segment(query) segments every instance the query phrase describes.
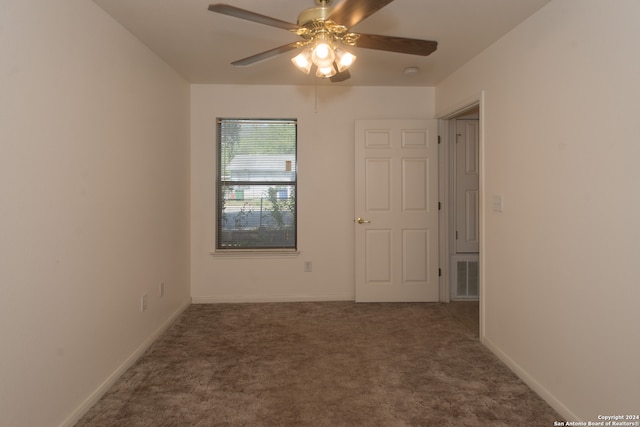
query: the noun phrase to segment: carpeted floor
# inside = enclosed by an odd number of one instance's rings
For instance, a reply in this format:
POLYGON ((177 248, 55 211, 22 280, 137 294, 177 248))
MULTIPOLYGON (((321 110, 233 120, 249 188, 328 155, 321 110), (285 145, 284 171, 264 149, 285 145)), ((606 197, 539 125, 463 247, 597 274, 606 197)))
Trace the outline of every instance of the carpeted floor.
POLYGON ((478 338, 479 338, 479 301, 453 301, 443 305, 453 316, 457 320, 462 323, 464 327, 478 338))
POLYGON ((322 303, 240 304, 191 305, 174 324, 79 422, 77 426, 452 426, 550 426, 561 418, 478 341, 475 335, 453 316, 443 304, 358 304, 347 302, 322 303))

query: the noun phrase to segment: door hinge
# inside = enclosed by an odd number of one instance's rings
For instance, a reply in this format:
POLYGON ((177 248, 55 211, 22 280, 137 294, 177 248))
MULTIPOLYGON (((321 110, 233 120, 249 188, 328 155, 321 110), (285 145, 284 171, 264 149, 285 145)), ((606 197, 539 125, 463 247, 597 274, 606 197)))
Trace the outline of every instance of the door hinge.
POLYGON ((441 202, 438 202, 438 210, 441 210, 441 202))
POLYGON ((441 137, 442 136, 438 135, 438 144, 442 143, 441 142, 441 137))
POLYGON ((459 237, 458 236, 458 230, 456 230, 455 233, 455 238, 457 241, 459 237))
POLYGON ((442 271, 440 267, 438 270, 438 276, 441 277, 442 275, 442 271))

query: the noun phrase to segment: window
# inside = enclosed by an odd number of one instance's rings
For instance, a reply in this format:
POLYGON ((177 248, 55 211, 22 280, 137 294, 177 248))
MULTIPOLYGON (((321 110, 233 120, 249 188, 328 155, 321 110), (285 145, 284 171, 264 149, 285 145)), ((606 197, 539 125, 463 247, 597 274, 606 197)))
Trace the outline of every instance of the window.
POLYGON ((296 249, 297 234, 296 229, 297 159, 296 154, 297 132, 297 120, 217 119, 217 249, 296 249))

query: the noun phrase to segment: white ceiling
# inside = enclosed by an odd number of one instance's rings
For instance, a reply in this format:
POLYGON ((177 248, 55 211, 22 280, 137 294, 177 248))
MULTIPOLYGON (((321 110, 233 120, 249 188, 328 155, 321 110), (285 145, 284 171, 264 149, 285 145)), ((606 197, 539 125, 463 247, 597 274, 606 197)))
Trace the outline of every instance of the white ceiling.
MULTIPOLYGON (((247 67, 233 67, 230 62, 298 40, 298 36, 288 31, 211 12, 206 9, 214 0, 93 0, 191 83, 238 84, 267 84, 300 85, 331 84, 312 75, 306 75, 295 69, 289 59, 295 55, 295 50, 247 67)), ((396 0, 352 28, 354 32, 433 40, 438 41, 438 50, 427 57, 356 48, 350 49, 358 58, 351 70, 351 80, 332 84, 368 86, 433 86, 467 62, 551 0, 396 0), (407 67, 419 67, 419 73, 408 76, 402 72, 407 67)), ((296 24, 299 11, 315 6, 313 0, 224 0, 221 2, 296 24)), ((343 0, 333 0, 335 5, 343 0)))

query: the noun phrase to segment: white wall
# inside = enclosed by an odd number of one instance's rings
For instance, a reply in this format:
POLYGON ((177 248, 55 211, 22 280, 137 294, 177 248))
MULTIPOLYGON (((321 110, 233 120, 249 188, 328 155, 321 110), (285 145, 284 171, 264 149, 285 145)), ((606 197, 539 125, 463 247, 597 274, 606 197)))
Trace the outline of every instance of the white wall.
POLYGON ((48 426, 71 424, 110 379, 189 301, 189 85, 89 0, 3 0, 0 5, 0 243, 0 424, 4 426, 48 426), (148 310, 141 314, 138 307, 141 294, 148 293, 148 310), (161 300, 157 290, 161 281, 166 281, 166 295, 161 300))
POLYGON ((566 417, 596 422, 598 415, 637 414, 640 400, 640 330, 638 326, 640 230, 638 219, 640 170, 636 165, 640 150, 637 128, 640 93, 640 3, 636 0, 555 0, 436 87, 437 113, 445 113, 485 90, 484 127, 484 273, 485 343, 522 375, 566 417), (504 213, 492 212, 492 196, 504 195, 504 213))
POLYGON ((191 94, 192 132, 192 185, 191 206, 192 296, 194 302, 288 301, 317 300, 352 300, 354 296, 354 123, 355 119, 434 118, 434 88, 379 88, 367 87, 351 88, 319 86, 317 104, 314 87, 193 85, 191 94), (215 123, 216 117, 283 118, 298 118, 298 245, 301 253, 298 257, 253 258, 231 259, 210 256, 215 246, 215 123), (303 266, 305 261, 313 261, 313 271, 305 274, 303 266))

